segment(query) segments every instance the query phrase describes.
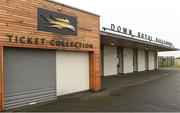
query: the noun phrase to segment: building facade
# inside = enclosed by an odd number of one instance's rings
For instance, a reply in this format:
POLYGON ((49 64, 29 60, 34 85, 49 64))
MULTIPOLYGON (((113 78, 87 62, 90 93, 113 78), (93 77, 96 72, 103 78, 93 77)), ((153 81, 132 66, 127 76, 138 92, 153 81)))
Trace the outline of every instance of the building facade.
POLYGON ((0 13, 1 11, 0 20, 0 110, 6 110, 28 105, 32 105, 38 103, 56 99, 59 96, 87 90, 98 91, 101 89, 101 76, 105 76, 130 73, 156 69, 158 68, 157 61, 157 51, 166 51, 177 50, 174 48, 160 45, 145 41, 141 41, 137 39, 111 33, 104 31, 100 31, 100 20, 98 15, 88 12, 66 5, 54 2, 50 0, 36 0, 32 1, 28 0, 4 0, 0 2, 0 13))
POLYGON ((132 35, 128 35, 121 32, 116 33, 117 31, 108 28, 101 31, 101 58, 102 65, 101 63, 102 69, 102 76, 121 75, 123 74, 136 72, 147 71, 151 70, 158 69, 158 52, 161 51, 170 51, 177 50, 177 49, 171 46, 156 43, 152 41, 148 41, 140 39, 132 35))
POLYGON ((0 54, 0 109, 5 110, 22 106, 29 105, 50 100, 56 99, 56 97, 67 94, 87 90, 97 91, 101 88, 100 75, 100 43, 99 16, 91 13, 87 12, 68 6, 62 4, 58 4, 50 1, 44 0, 31 1, 27 0, 4 0, 0 2, 0 54))

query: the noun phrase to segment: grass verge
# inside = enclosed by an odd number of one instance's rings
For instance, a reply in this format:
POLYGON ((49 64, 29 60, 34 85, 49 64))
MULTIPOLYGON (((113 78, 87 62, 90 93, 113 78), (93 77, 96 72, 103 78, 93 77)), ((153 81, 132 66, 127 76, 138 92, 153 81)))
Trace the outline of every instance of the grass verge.
POLYGON ((173 66, 169 66, 167 67, 174 68, 180 68, 180 65, 171 65, 173 66))

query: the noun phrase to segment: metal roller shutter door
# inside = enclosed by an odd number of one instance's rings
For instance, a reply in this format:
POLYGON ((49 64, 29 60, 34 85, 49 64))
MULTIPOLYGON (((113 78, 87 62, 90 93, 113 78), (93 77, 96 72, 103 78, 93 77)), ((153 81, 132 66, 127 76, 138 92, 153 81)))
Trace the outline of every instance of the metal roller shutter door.
POLYGON ((56 98, 56 84, 55 55, 55 51, 50 50, 34 49, 11 48, 5 48, 4 51, 4 87, 5 93, 4 91, 5 101, 5 110, 17 107, 28 105, 45 101, 51 100, 56 98))

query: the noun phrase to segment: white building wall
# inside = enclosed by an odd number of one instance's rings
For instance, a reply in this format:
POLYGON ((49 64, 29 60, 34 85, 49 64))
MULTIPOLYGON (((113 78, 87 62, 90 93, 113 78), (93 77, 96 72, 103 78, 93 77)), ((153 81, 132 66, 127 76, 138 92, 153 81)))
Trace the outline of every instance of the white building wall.
POLYGON ((138 50, 138 72, 141 71, 145 71, 145 51, 143 50, 138 50))
POLYGON ((154 51, 149 51, 149 70, 151 70, 155 69, 155 63, 154 65, 155 61, 154 56, 154 51))
POLYGON ((133 49, 128 48, 124 48, 123 55, 123 61, 124 69, 124 73, 129 73, 133 72, 133 49))
POLYGON ((104 46, 104 76, 115 75, 117 74, 117 62, 118 64, 117 59, 118 61, 117 56, 117 47, 111 46, 104 46))

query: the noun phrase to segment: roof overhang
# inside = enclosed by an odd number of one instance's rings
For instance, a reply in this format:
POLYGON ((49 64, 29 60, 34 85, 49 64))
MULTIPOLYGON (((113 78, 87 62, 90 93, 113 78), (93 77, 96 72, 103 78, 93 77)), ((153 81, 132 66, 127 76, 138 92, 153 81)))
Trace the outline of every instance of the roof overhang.
POLYGON ((101 45, 109 45, 113 42, 115 46, 129 48, 133 48, 145 50, 160 51, 175 51, 179 50, 178 48, 174 48, 174 47, 167 46, 160 44, 155 43, 148 41, 146 41, 135 38, 121 35, 107 32, 103 31, 100 32, 101 38, 101 45))

